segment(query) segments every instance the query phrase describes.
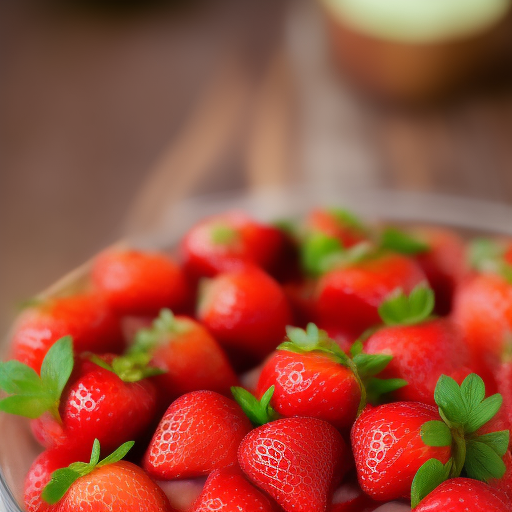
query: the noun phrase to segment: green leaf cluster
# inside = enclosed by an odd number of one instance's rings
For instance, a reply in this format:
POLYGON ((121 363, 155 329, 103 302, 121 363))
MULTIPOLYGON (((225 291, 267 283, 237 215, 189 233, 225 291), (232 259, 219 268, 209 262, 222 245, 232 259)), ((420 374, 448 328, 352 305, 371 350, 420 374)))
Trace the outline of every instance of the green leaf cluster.
POLYGON ((434 291, 425 284, 418 284, 411 292, 408 297, 401 289, 395 290, 380 306, 378 311, 381 318, 385 324, 389 326, 400 325, 412 325, 420 323, 428 319, 431 315, 433 311, 435 303, 434 291))
POLYGON ((123 356, 115 357, 110 364, 105 361, 98 356, 94 354, 90 356, 90 360, 101 367, 116 374, 123 382, 137 382, 144 379, 166 373, 165 370, 155 367, 149 366, 152 356, 146 352, 134 352, 123 356))
POLYGON ((72 337, 66 336, 54 343, 47 353, 42 363, 40 375, 31 368, 18 361, 12 360, 0 364, 0 388, 10 396, 0 400, 0 410, 9 413, 34 419, 39 417, 46 412, 50 412, 56 420, 60 422, 59 407, 62 392, 68 381, 72 371, 74 362, 72 337))
POLYGON ((240 406, 250 420, 256 427, 277 419, 279 414, 272 408, 270 404, 275 388, 272 384, 259 400, 248 391, 241 387, 231 387, 232 394, 235 400, 240 406))
POLYGON ((413 507, 446 478, 459 476, 462 472, 469 477, 486 482, 490 479, 503 477, 506 469, 502 459, 508 449, 509 441, 509 430, 482 434, 477 432, 496 415, 502 404, 502 398, 499 393, 485 398, 485 384, 477 374, 469 374, 460 385, 450 377, 443 375, 439 378, 434 395, 442 421, 437 420, 426 422, 421 429, 421 436, 424 443, 429 446, 452 446, 452 456, 448 464, 443 466, 438 460, 430 459, 420 468, 414 479, 411 494, 413 507))
POLYGON ((151 327, 141 329, 136 333, 133 345, 129 349, 129 354, 145 352, 151 352, 161 345, 169 342, 172 336, 185 332, 189 328, 185 323, 176 319, 172 311, 166 308, 160 309, 159 316, 153 322, 151 327))
POLYGON ((408 255, 414 255, 424 253, 430 251, 430 246, 426 243, 410 235, 405 232, 395 228, 386 228, 381 236, 381 248, 408 255))
POLYGON ((343 259, 344 249, 341 243, 337 238, 326 235, 324 233, 316 232, 307 237, 300 247, 300 254, 301 264, 306 273, 312 276, 318 276, 328 271, 343 259))
POLYGON ((497 241, 484 238, 477 238, 470 243, 468 251, 468 258, 470 266, 479 272, 492 273, 500 275, 512 284, 512 266, 504 259, 506 248, 504 244, 497 241))
POLYGON ((73 483, 81 477, 85 476, 91 473, 94 469, 118 462, 124 458, 128 452, 134 445, 134 441, 127 442, 122 445, 110 455, 104 459, 100 461, 100 444, 97 438, 94 440, 90 461, 89 463, 79 462, 72 463, 68 467, 59 469, 52 473, 50 482, 44 488, 41 495, 43 500, 52 505, 60 501, 73 483))

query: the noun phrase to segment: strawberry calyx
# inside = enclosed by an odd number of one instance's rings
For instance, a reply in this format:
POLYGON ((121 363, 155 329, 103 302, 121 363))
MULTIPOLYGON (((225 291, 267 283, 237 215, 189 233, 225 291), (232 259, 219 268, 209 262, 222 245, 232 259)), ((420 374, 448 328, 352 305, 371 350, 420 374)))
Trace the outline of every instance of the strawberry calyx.
POLYGON ((190 330, 190 322, 185 320, 178 320, 170 309, 164 308, 161 309, 158 317, 153 322, 151 327, 141 329, 136 333, 133 345, 132 345, 127 353, 132 354, 144 352, 151 352, 163 344, 167 344, 172 336, 183 334, 190 330))
POLYGON ((113 358, 110 363, 95 354, 89 356, 90 361, 105 369, 114 373, 124 382, 130 383, 137 382, 144 379, 155 376, 164 374, 167 372, 160 368, 149 366, 152 357, 149 353, 139 352, 113 358))
POLYGON ((375 249, 372 243, 368 241, 363 241, 356 244, 349 248, 344 248, 340 240, 336 238, 320 232, 313 232, 306 237, 300 248, 300 257, 302 266, 305 272, 311 276, 319 276, 332 270, 340 267, 354 264, 362 261, 375 254, 375 249))
POLYGON ((469 263, 472 268, 480 272, 497 274, 503 277, 508 283, 512 284, 512 265, 508 260, 507 255, 509 250, 505 244, 498 241, 480 238, 472 241, 469 247, 468 254, 469 263))
POLYGON ((235 228, 226 223, 218 222, 220 223, 216 223, 210 227, 210 238, 214 245, 230 245, 235 244, 239 237, 239 231, 235 228))
POLYGON ((65 336, 54 343, 48 351, 42 363, 40 374, 28 366, 14 359, 0 364, 0 388, 9 395, 0 401, 0 410, 8 413, 22 416, 32 419, 38 418, 45 413, 50 413, 55 420, 62 424, 59 409, 61 396, 72 372, 74 364, 73 349, 73 342, 71 336, 65 336))
POLYGON ((376 376, 386 368, 393 358, 393 356, 388 354, 367 354, 363 353, 363 344, 361 340, 356 340, 350 350, 352 360, 356 367, 359 377, 363 384, 366 390, 366 401, 374 405, 380 403, 382 395, 395 391, 409 384, 406 380, 398 378, 381 379, 376 376))
POLYGON ((395 252, 411 256, 428 252, 431 248, 428 244, 418 238, 416 238, 401 230, 392 227, 384 230, 381 236, 380 244, 381 248, 395 252))
POLYGON ((245 389, 241 387, 231 387, 232 394, 235 400, 240 406, 254 426, 260 426, 275 420, 279 418, 278 413, 274 410, 270 404, 275 388, 272 384, 262 396, 259 401, 255 396, 245 389))
POLYGON ((452 446, 452 457, 446 465, 435 459, 431 459, 421 466, 414 478, 411 490, 412 504, 413 508, 430 492, 446 479, 458 477, 464 472, 467 477, 486 482, 492 478, 502 478, 506 470, 503 459, 509 444, 509 430, 481 434, 477 432, 496 415, 502 404, 502 397, 499 393, 485 398, 485 384, 477 374, 469 374, 460 385, 450 377, 443 375, 439 378, 434 395, 442 421, 436 420, 427 422, 422 426, 420 434, 425 446, 452 446))
POLYGON ((361 219, 356 215, 352 212, 346 209, 338 208, 328 208, 326 211, 335 218, 341 227, 345 227, 357 232, 363 235, 367 235, 369 233, 369 229, 361 219))
POLYGON ((388 297, 380 306, 378 310, 380 317, 387 326, 406 325, 413 325, 421 323, 431 318, 435 303, 434 291, 425 283, 421 283, 414 288, 408 296, 399 288, 393 291, 388 297))
POLYGON ((100 442, 95 438, 92 449, 90 463, 80 462, 71 463, 68 467, 59 469, 52 473, 50 482, 44 488, 41 495, 43 500, 52 505, 60 501, 74 482, 80 478, 89 474, 94 470, 101 467, 118 462, 123 459, 135 443, 130 441, 123 444, 107 457, 100 461, 100 442))

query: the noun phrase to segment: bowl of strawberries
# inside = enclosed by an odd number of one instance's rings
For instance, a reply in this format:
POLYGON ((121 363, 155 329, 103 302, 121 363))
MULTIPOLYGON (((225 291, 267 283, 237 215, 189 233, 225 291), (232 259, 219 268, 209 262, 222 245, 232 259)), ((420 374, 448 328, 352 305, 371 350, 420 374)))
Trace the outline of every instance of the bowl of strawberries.
POLYGON ((291 512, 512 511, 512 458, 508 435, 512 419, 512 277, 511 208, 442 197, 375 192, 345 194, 333 208, 309 191, 277 202, 275 197, 190 202, 175 212, 181 227, 144 241, 133 241, 110 247, 28 304, 15 321, 0 364, 0 502, 8 512, 210 512, 291 512))

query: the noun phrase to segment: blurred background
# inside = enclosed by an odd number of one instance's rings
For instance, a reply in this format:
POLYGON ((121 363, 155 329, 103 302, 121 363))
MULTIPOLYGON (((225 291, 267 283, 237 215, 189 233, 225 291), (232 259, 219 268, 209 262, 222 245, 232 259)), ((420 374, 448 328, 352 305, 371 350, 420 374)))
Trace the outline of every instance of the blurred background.
POLYGON ((478 198, 503 203, 512 203, 512 29, 510 0, 388 0, 285 0, 63 1, 18 0, 0 3, 0 329, 5 333, 17 305, 119 238, 156 229, 168 207, 187 197, 220 192, 254 192, 303 184, 316 191, 390 188, 478 198))

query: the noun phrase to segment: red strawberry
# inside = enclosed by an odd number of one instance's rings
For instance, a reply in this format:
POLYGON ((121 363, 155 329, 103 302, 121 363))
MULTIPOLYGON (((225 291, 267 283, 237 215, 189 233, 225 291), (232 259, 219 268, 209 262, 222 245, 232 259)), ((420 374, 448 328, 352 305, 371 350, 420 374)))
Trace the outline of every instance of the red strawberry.
POLYGON ((307 232, 320 233, 336 239, 340 242, 343 247, 348 248, 353 246, 360 242, 368 239, 369 233, 368 229, 357 217, 347 210, 333 208, 331 209, 317 209, 310 212, 305 221, 305 228, 307 232))
POLYGON ((409 495, 413 479, 419 468, 429 459, 436 458, 444 464, 451 458, 451 446, 431 447, 426 445, 420 435, 423 424, 440 419, 439 415, 434 407, 418 403, 399 402, 365 409, 356 421, 352 429, 351 437, 359 482, 363 490, 374 499, 384 501, 405 497, 409 495))
POLYGON ((436 305, 436 313, 444 315, 448 314, 451 309, 454 290, 467 272, 465 260, 465 247, 462 238, 451 230, 440 228, 427 228, 415 229, 409 234, 394 228, 387 228, 382 235, 381 247, 413 257, 423 270, 431 287, 435 291, 436 305))
POLYGON ((285 245, 285 239, 282 233, 276 228, 256 222, 242 212, 233 211, 205 219, 190 230, 181 242, 181 252, 186 271, 195 278, 204 277, 213 277, 222 272, 229 272, 240 269, 248 265, 255 265, 269 271, 273 270, 278 263, 285 245))
POLYGON ((466 339, 472 358, 471 366, 487 380, 492 378, 496 368, 502 356, 507 338, 512 330, 512 286, 506 279, 499 275, 491 273, 476 275, 466 280, 458 289, 455 295, 454 302, 453 319, 460 327, 466 339))
POLYGON ((251 424, 238 405, 233 401, 217 393, 209 391, 196 391, 183 395, 171 404, 158 426, 144 458, 143 466, 149 474, 158 479, 189 478, 208 474, 215 469, 220 469, 236 464, 236 455, 239 443, 251 428, 251 424))
POLYGON ((318 418, 327 421, 339 429, 350 428, 365 397, 362 378, 372 377, 389 363, 389 357, 358 355, 352 362, 336 343, 328 338, 325 331, 321 331, 313 324, 309 324, 306 331, 296 328, 287 328, 288 340, 281 344, 264 366, 256 390, 256 395, 261 398, 272 385, 273 393, 270 404, 281 416, 306 416, 318 418), (364 368, 358 369, 357 363, 364 359, 364 368))
POLYGON ((120 315, 146 315, 157 314, 161 308, 169 308, 174 309, 186 306, 191 294, 184 273, 172 259, 163 253, 122 249, 111 249, 99 255, 95 259, 92 270, 92 279, 95 286, 105 297, 110 307, 120 315))
POLYGON ((337 268, 326 273, 319 280, 316 292, 318 322, 324 328, 333 328, 354 333, 357 337, 366 329, 380 323, 378 308, 391 292, 400 287, 407 294, 417 285, 425 280, 425 276, 417 264, 410 259, 398 254, 385 253, 370 255, 355 263, 337 268))
POLYGON ((230 395, 230 387, 238 385, 238 380, 224 352, 217 342, 202 325, 189 318, 182 316, 174 316, 170 311, 163 309, 158 319, 154 321, 152 328, 140 330, 136 335, 135 342, 131 349, 131 353, 148 352, 151 356, 153 365, 165 371, 165 373, 153 379, 165 401, 165 409, 176 398, 182 394, 197 390, 210 390, 226 395, 230 395))
POLYGON ((133 445, 132 441, 121 446, 112 454, 103 460, 99 462, 100 446, 96 440, 89 463, 76 463, 58 470, 52 474, 52 480, 47 484, 42 493, 42 498, 51 504, 50 510, 57 512, 74 512, 78 510, 85 512, 125 512, 129 511, 146 512, 170 512, 174 511, 164 493, 148 476, 139 466, 121 460, 133 445))
POLYGON ((506 499, 488 485, 482 482, 467 478, 454 478, 444 482, 424 498, 417 507, 412 510, 418 512, 510 512, 506 499))
POLYGON ((434 405, 434 391, 439 377, 443 374, 451 376, 469 363, 469 354, 461 333, 456 325, 448 319, 429 319, 434 306, 434 292, 426 287, 416 287, 408 298, 403 294, 397 294, 382 304, 379 310, 381 317, 387 326, 374 333, 364 344, 364 352, 370 354, 388 354, 394 357, 380 375, 386 378, 399 378, 407 381, 408 385, 397 390, 393 395, 396 400, 405 401, 416 401, 434 405))
POLYGON ((270 494, 286 512, 325 512, 330 504, 332 492, 348 469, 350 458, 349 451, 338 431, 331 425, 319 419, 303 417, 299 418, 286 418, 268 423, 253 430, 244 439, 240 445, 238 458, 241 468, 256 485, 270 494))
POLYGON ((270 353, 285 336, 285 326, 291 322, 290 309, 283 291, 276 281, 256 267, 252 267, 220 275, 209 283, 199 304, 198 315, 200 320, 221 344, 231 353, 241 357, 261 359, 270 353))
POLYGON ((138 437, 152 421, 156 408, 156 391, 152 383, 143 377, 154 374, 155 370, 147 368, 136 359, 118 358, 111 356, 90 360, 85 356, 78 358, 73 372, 72 342, 68 336, 54 344, 43 361, 40 377, 30 368, 16 361, 3 362, 0 367, 0 387, 11 395, 0 402, 0 410, 32 418, 32 429, 37 439, 46 447, 62 445, 74 451, 81 445, 91 446, 95 438, 101 439, 105 450, 111 450, 121 442, 138 437))
POLYGON ((35 460, 32 464, 24 482, 24 501, 27 512, 45 512, 51 510, 52 506, 41 498, 41 493, 44 487, 50 482, 52 473, 58 469, 66 467, 70 464, 79 460, 84 461, 89 460, 90 453, 90 449, 80 445, 79 450, 84 453, 80 454, 63 447, 56 448, 42 452, 35 460))
POLYGON ((278 507, 269 500, 265 495, 246 480, 239 468, 227 468, 220 470, 214 470, 209 476, 202 492, 191 508, 189 512, 210 512, 213 510, 221 510, 224 512, 238 512, 242 511, 259 512, 276 512, 278 507))
POLYGON ((74 348, 77 354, 84 351, 97 352, 106 352, 121 353, 125 344, 122 338, 119 320, 112 312, 105 301, 100 295, 90 293, 46 300, 35 306, 25 310, 18 319, 15 325, 11 343, 11 352, 10 357, 27 365, 39 372, 44 357, 51 346, 59 339, 67 335, 72 335, 74 342, 74 348))
POLYGON ((481 436, 482 427, 495 416, 501 405, 501 396, 497 394, 485 399, 485 387, 482 379, 473 373, 459 386, 451 377, 441 376, 435 390, 435 399, 439 409, 429 405, 412 402, 397 402, 364 411, 353 426, 351 436, 359 482, 362 489, 374 499, 387 500, 410 496, 413 507, 434 488, 449 477, 459 476, 464 468, 468 476, 481 480, 492 478, 501 478, 506 471, 502 458, 508 446, 509 431, 495 432, 481 436))

